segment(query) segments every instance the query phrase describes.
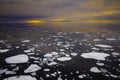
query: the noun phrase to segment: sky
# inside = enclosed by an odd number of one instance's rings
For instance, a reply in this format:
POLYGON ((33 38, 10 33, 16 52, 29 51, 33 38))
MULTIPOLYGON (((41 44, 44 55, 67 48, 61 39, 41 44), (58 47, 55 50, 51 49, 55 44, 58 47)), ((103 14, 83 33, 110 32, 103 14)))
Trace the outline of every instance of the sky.
POLYGON ((28 16, 32 18, 35 16, 38 16, 36 18, 48 21, 72 21, 70 22, 86 20, 87 21, 103 20, 104 21, 120 21, 120 0, 0 0, 0 19, 3 18, 2 16, 21 16, 28 16))

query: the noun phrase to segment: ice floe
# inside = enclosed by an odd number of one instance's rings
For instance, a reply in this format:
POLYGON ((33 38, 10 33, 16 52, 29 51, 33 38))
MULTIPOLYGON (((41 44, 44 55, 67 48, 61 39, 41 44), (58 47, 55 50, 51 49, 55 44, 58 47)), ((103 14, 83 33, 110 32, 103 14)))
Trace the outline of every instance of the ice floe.
POLYGON ((2 74, 6 72, 8 70, 6 69, 2 69, 1 71, 0 69, 0 74, 2 74))
POLYGON ((53 57, 52 54, 48 53, 49 54, 45 54, 44 57, 53 57))
POLYGON ((35 78, 30 76, 24 75, 20 76, 15 76, 3 79, 4 80, 38 80, 35 78))
POLYGON ((99 44, 95 44, 95 46, 105 48, 111 48, 113 47, 109 45, 99 44))
POLYGON ((96 63, 98 66, 104 66, 104 63, 98 63, 100 62, 96 63))
POLYGON ((97 73, 101 73, 101 72, 97 67, 93 67, 89 70, 92 72, 97 73))
POLYGON ((73 55, 71 56, 77 56, 78 53, 73 52, 69 54, 73 55))
POLYGON ((54 62, 52 62, 47 65, 49 66, 56 65, 58 63, 54 62))
POLYGON ((26 43, 31 41, 29 40, 22 40, 24 41, 20 41, 26 43))
POLYGON ((4 53, 9 51, 9 49, 0 49, 0 53, 4 53))
POLYGON ((6 63, 24 63, 28 61, 29 60, 27 55, 23 54, 19 54, 21 55, 17 55, 10 57, 9 57, 5 59, 6 63))
POLYGON ((24 73, 28 73, 35 72, 41 69, 41 67, 35 64, 31 64, 25 71, 24 69, 24 73))
POLYGON ((67 61, 73 59, 70 57, 61 57, 56 59, 59 61, 67 61))
POLYGON ((16 74, 16 72, 12 71, 6 71, 5 74, 16 74))
POLYGON ((44 69, 43 71, 47 72, 51 70, 49 69, 44 69))
POLYGON ((83 53, 81 56, 81 57, 86 58, 88 58, 98 60, 105 60, 106 57, 111 56, 109 54, 97 52, 92 52, 88 53, 83 53))
POLYGON ((51 52, 51 54, 55 56, 59 54, 58 52, 51 52))

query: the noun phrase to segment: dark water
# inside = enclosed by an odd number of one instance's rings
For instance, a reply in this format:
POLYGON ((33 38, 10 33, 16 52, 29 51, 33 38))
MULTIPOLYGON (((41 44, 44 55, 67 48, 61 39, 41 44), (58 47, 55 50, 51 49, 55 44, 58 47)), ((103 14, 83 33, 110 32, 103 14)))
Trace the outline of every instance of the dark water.
POLYGON ((98 24, 90 23, 73 23, 65 24, 67 23, 62 24, 58 23, 54 24, 14 24, 8 23, 10 24, 0 24, 0 80, 7 80, 7 78, 9 78, 8 80, 15 80, 19 79, 26 80, 24 79, 35 80, 119 80, 120 78, 120 24, 108 24, 96 23, 98 24), (20 55, 23 55, 22 60, 20 55), (15 56, 16 56, 20 57, 16 59, 15 56), (23 79, 23 76, 27 76, 25 77, 23 79), (15 59, 11 59, 9 58, 14 58, 15 59), (30 78, 25 78, 28 77, 30 78))

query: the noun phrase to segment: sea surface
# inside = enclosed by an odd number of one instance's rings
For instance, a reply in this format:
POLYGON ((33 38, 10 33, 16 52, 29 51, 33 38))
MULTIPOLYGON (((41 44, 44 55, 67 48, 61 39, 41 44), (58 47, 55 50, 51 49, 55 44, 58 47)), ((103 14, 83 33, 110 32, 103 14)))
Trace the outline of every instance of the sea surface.
POLYGON ((50 23, 42 24, 14 23, 0 23, 0 80, 120 80, 120 24, 118 23, 50 23))

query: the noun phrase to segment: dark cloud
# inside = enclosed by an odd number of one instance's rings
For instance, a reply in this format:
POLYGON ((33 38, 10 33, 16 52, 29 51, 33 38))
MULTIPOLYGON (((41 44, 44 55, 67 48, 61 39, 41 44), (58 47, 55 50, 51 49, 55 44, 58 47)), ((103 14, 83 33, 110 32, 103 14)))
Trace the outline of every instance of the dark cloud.
POLYGON ((1 15, 22 16, 46 16, 45 19, 48 18, 65 18, 63 19, 70 21, 68 20, 75 21, 73 20, 90 19, 117 19, 113 17, 115 16, 116 18, 120 13, 120 5, 119 7, 120 0, 0 0, 0 15, 3 16, 1 15))

